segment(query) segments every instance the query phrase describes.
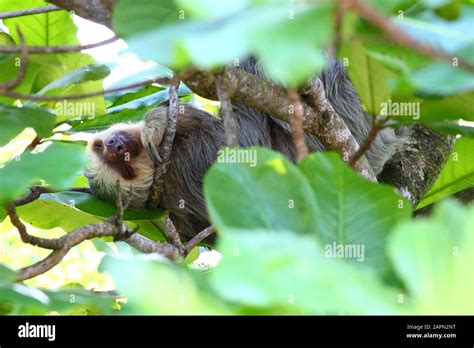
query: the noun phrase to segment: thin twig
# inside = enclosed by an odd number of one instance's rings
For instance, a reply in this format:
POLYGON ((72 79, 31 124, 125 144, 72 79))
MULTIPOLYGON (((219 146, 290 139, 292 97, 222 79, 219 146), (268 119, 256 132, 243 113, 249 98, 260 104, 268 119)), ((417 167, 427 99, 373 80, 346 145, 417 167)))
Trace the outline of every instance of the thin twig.
POLYGON ((179 234, 177 230, 169 216, 166 219, 165 233, 167 238, 168 242, 177 247, 181 254, 182 252, 183 254, 184 250, 179 234))
POLYGON ((12 89, 18 86, 23 80, 26 74, 28 63, 28 56, 29 52, 25 42, 24 36, 18 26, 16 27, 21 46, 20 49, 21 49, 20 68, 18 73, 15 79, 0 84, 0 91, 3 90, 7 91, 12 89))
POLYGON ((299 95, 298 94, 295 89, 290 89, 288 93, 290 105, 290 122, 292 130, 292 134, 295 147, 296 151, 296 158, 297 162, 299 162, 306 157, 309 151, 306 143, 304 129, 303 131, 304 112, 299 95))
POLYGON ((187 256, 192 250, 192 249, 199 245, 200 243, 208 237, 216 232, 214 227, 211 225, 194 236, 186 245, 184 249, 187 256))
POLYGON ((21 17, 22 16, 38 14, 51 12, 61 10, 63 9, 59 7, 54 5, 48 5, 50 6, 46 6, 33 8, 19 10, 6 12, 1 12, 0 15, 0 20, 6 19, 9 18, 21 17))
POLYGON ((16 211, 14 204, 12 203, 5 206, 6 212, 10 219, 12 225, 16 227, 20 235, 21 240, 25 243, 40 247, 42 248, 56 250, 61 248, 61 246, 58 239, 50 239, 38 237, 33 236, 28 233, 25 225, 21 221, 16 211))
POLYGON ((107 89, 100 91, 86 93, 80 94, 75 94, 60 96, 52 96, 34 95, 19 93, 12 91, 0 91, 0 95, 8 96, 13 98, 30 100, 43 101, 58 101, 67 100, 82 99, 111 93, 130 89, 140 87, 147 86, 155 83, 162 84, 168 84, 171 80, 168 78, 157 78, 124 86, 107 89))
POLYGON ((361 145, 357 151, 353 154, 348 163, 355 168, 355 165, 360 158, 369 150, 372 144, 376 139, 379 132, 384 129, 386 124, 392 117, 388 116, 380 120, 376 117, 371 117, 372 121, 371 128, 365 140, 361 145))
MULTIPOLYGON (((39 54, 62 53, 74 52, 91 49, 109 44, 114 42, 120 39, 114 35, 114 36, 105 40, 94 43, 81 45, 50 46, 28 46, 27 48, 29 54, 39 54)), ((21 52, 22 48, 17 46, 0 46, 0 53, 17 53, 21 52)))
MULTIPOLYGON (((173 143, 176 132, 176 127, 179 110, 178 85, 180 80, 174 78, 171 85, 169 87, 169 104, 166 122, 166 129, 163 136, 163 139, 160 144, 149 144, 155 147, 159 146, 158 152, 159 154, 159 162, 155 162, 155 166, 153 182, 149 190, 149 196, 146 205, 149 209, 154 208, 159 205, 164 187, 164 181, 168 166, 172 150, 173 143)), ((146 117, 152 117, 152 113, 150 115, 146 117)), ((153 121, 151 118, 150 122, 153 121)))
POLYGON ((342 42, 342 26, 346 9, 342 0, 338 0, 337 2, 336 9, 334 17, 334 45, 332 55, 334 57, 338 56, 338 52, 340 51, 340 47, 342 42))
POLYGON ((221 112, 225 133, 226 141, 227 146, 231 146, 238 147, 239 144, 236 121, 233 114, 231 100, 226 86, 225 77, 220 74, 215 74, 215 83, 218 97, 220 102, 221 112))
POLYGON ((107 89, 100 91, 93 92, 81 94, 75 94, 60 96, 50 96, 34 95, 19 93, 12 91, 0 91, 0 95, 8 96, 13 98, 30 100, 43 101, 60 101, 67 100, 82 99, 111 93, 130 89, 140 87, 151 85, 155 83, 163 85, 169 85, 173 84, 177 80, 183 80, 191 77, 198 72, 195 68, 191 68, 186 70, 172 78, 165 77, 152 79, 124 86, 107 89))
MULTIPOLYGON (((380 29, 391 41, 403 46, 411 49, 423 55, 444 61, 452 65, 454 57, 443 51, 438 50, 429 45, 415 39, 405 32, 387 17, 383 16, 373 7, 361 0, 346 0, 347 7, 357 12, 362 17, 366 19, 370 23, 380 29)), ((456 57, 459 66, 469 72, 474 72, 474 65, 466 61, 456 57)))

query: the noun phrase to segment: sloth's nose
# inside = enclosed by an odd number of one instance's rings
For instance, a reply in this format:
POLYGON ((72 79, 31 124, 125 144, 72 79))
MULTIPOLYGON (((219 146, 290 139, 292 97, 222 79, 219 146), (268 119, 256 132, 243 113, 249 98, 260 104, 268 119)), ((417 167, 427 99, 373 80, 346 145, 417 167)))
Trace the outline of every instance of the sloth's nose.
POLYGON ((124 155, 126 151, 126 148, 120 138, 115 135, 113 135, 108 138, 107 138, 106 142, 107 150, 112 153, 114 153, 118 155, 124 155))

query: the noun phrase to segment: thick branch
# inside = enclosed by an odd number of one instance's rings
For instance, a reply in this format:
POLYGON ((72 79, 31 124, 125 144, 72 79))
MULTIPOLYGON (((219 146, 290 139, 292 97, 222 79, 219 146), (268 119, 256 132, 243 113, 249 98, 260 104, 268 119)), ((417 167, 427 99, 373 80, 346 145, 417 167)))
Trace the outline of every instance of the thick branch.
POLYGON ((412 127, 411 142, 405 151, 396 154, 385 166, 379 177, 380 181, 391 184, 397 188, 399 192, 415 206, 417 205, 423 196, 434 183, 439 175, 448 159, 454 144, 454 137, 440 134, 433 130, 421 125, 416 125, 412 127))
POLYGON ((90 0, 86 1, 82 0, 48 0, 48 2, 52 3, 62 8, 70 11, 74 11, 74 13, 81 17, 106 26, 110 28, 111 26, 112 10, 116 0, 90 0))
MULTIPOLYGON (((343 119, 339 117, 325 97, 324 89, 319 78, 312 80, 305 93, 314 96, 311 102, 320 107, 320 114, 316 108, 304 101, 300 101, 304 112, 303 129, 310 134, 314 135, 320 139, 328 149, 341 153, 346 162, 356 152, 359 146, 343 119)), ((236 68, 227 66, 225 70, 228 92, 236 102, 242 103, 290 123, 291 113, 291 105, 286 92, 283 88, 261 79, 257 76, 236 68)), ((214 76, 204 71, 199 71, 186 80, 187 85, 196 93, 210 99, 217 99, 214 76)), ((365 157, 362 157, 357 163, 355 167, 360 174, 375 182, 375 176, 365 157)))

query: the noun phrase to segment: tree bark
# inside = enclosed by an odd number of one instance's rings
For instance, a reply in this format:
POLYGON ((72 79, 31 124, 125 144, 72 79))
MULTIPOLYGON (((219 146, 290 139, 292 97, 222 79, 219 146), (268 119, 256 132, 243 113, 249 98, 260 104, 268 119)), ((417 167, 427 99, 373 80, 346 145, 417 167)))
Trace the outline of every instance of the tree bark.
POLYGON ((397 154, 386 164, 383 170, 378 177, 380 181, 395 186, 401 194, 411 201, 414 207, 418 204, 423 196, 431 187, 437 179, 450 155, 455 139, 453 136, 441 134, 422 125, 415 125, 411 127, 410 143, 404 151, 397 154))

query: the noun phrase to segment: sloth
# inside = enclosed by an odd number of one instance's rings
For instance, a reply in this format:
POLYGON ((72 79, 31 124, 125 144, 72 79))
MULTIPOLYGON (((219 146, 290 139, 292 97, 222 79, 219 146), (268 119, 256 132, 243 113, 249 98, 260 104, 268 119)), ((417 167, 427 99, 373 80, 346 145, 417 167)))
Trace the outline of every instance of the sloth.
MULTIPOLYGON (((168 105, 156 106, 142 121, 134 123, 118 123, 103 131, 94 135, 87 145, 88 163, 85 173, 93 193, 103 199, 114 202, 117 195, 117 180, 123 197, 132 208, 145 208, 153 181, 157 155, 165 126, 159 127, 167 117, 168 105)), ((188 104, 180 104, 176 127, 176 131, 168 166, 164 179, 159 206, 169 211, 169 216, 183 240, 188 240, 210 224, 203 195, 202 187, 204 174, 217 158, 219 149, 225 146, 225 130, 221 119, 188 104)), ((233 104, 233 112, 237 125, 239 145, 245 147, 257 145, 264 146, 282 153, 295 163, 296 155, 290 125, 269 115, 242 104, 233 104)), ((344 120, 360 145, 366 139, 371 127, 371 119, 364 111, 354 88, 342 64, 335 59, 320 76, 329 101, 336 111, 344 120)), ((406 142, 406 135, 398 134, 390 127, 381 131, 366 154, 368 161, 376 175, 381 172, 386 161, 399 151, 406 142)), ((245 71, 265 77, 258 63, 253 59, 249 59, 239 67, 245 71)), ((313 135, 305 134, 307 145, 311 152, 324 150, 323 144, 313 135)))

